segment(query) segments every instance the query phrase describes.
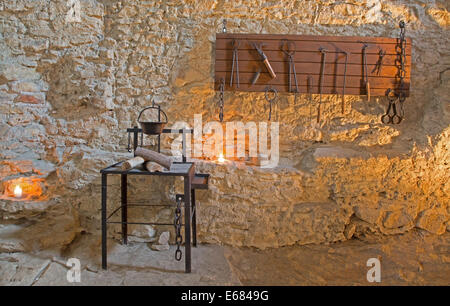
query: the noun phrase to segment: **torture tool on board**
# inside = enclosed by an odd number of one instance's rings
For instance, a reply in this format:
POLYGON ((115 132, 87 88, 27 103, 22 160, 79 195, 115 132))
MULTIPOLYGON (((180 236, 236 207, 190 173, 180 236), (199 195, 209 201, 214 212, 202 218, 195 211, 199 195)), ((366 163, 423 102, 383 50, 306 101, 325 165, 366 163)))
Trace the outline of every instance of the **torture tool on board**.
POLYGON ((265 90, 265 98, 269 103, 269 121, 271 120, 272 110, 272 105, 275 101, 277 97, 278 93, 278 92, 275 88, 268 86, 267 86, 265 90), (271 92, 273 95, 273 97, 271 99, 269 96, 271 92))
POLYGON ((367 100, 370 101, 370 97, 371 95, 370 90, 370 86, 368 74, 367 59, 367 53, 366 51, 368 47, 368 45, 367 43, 363 43, 362 51, 363 61, 363 68, 364 72, 363 79, 365 90, 365 92, 367 96, 367 100))
POLYGON ((319 50, 321 53, 322 57, 321 62, 321 66, 319 84, 319 102, 317 112, 317 123, 320 123, 321 110, 322 98, 323 87, 324 79, 324 75, 326 59, 326 52, 327 52, 324 48, 320 47, 319 50))
POLYGON ((238 49, 240 45, 240 41, 236 39, 233 39, 232 42, 233 51, 232 62, 232 67, 230 81, 230 87, 234 86, 233 85, 233 79, 235 73, 236 75, 236 86, 238 89, 240 84, 239 77, 239 66, 238 49))
POLYGON ((371 73, 375 73, 375 71, 377 75, 380 75, 383 64, 383 60, 385 55, 386 55, 386 51, 380 48, 379 53, 379 57, 376 63, 374 68, 371 73))
POLYGON ((400 116, 397 112, 396 102, 397 98, 394 92, 393 92, 390 88, 387 93, 387 97, 389 104, 386 112, 381 118, 382 123, 389 124, 399 124, 402 120, 402 116, 400 116))
POLYGON ((307 78, 307 92, 309 97, 309 101, 310 119, 310 124, 312 127, 312 93, 313 81, 313 77, 310 75, 308 75, 307 78))
POLYGON ((254 42, 252 42, 253 47, 255 48, 259 55, 260 55, 261 59, 266 67, 269 73, 272 78, 276 78, 276 75, 267 57, 263 51, 262 48, 264 45, 265 44, 258 44, 254 42))

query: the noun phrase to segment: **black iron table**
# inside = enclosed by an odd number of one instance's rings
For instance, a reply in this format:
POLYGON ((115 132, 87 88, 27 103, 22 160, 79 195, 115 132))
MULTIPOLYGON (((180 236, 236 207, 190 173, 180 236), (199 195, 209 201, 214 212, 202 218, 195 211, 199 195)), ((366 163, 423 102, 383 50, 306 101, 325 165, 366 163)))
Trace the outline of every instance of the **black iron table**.
POLYGON ((191 229, 192 231, 192 243, 195 248, 197 243, 195 189, 207 189, 209 174, 195 174, 195 164, 191 162, 174 162, 169 170, 158 172, 152 172, 148 171, 143 168, 136 168, 128 170, 121 170, 122 161, 101 170, 102 182, 101 202, 102 210, 101 218, 102 220, 102 268, 107 270, 107 224, 122 224, 122 239, 124 244, 127 244, 127 224, 150 225, 172 225, 174 224, 161 223, 128 222, 127 212, 129 207, 136 206, 167 206, 167 204, 153 204, 149 205, 139 204, 129 204, 127 197, 127 179, 128 175, 143 175, 184 177, 184 209, 185 249, 185 273, 191 273, 191 229), (107 217, 107 175, 121 175, 121 205, 107 217), (121 222, 111 221, 107 221, 120 210, 121 212, 121 222))

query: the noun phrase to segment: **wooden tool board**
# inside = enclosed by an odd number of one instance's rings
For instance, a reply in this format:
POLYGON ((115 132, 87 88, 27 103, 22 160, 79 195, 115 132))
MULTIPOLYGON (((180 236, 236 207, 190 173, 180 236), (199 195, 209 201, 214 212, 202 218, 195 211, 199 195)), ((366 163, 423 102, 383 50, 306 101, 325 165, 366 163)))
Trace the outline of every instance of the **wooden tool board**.
MULTIPOLYGON (((267 86, 271 86, 281 92, 288 92, 289 64, 287 55, 281 50, 282 42, 286 40, 294 42, 296 49, 294 59, 300 93, 307 93, 307 77, 312 76, 311 93, 318 95, 322 56, 319 48, 327 49, 322 94, 341 94, 343 86, 345 55, 339 51, 351 52, 348 56, 345 95, 365 95, 363 55, 363 42, 369 45, 366 50, 369 82, 371 90, 371 96, 384 96, 389 88, 398 89, 398 39, 382 37, 324 36, 257 34, 245 34, 217 33, 216 37, 215 56, 215 89, 219 90, 221 78, 225 78, 225 91, 236 91, 264 92, 267 86), (237 88, 235 73, 232 87, 229 86, 232 67, 233 52, 232 39, 239 40, 240 44, 238 49, 240 86, 237 88), (272 79, 258 54, 251 42, 264 43, 263 50, 278 77, 272 79), (386 52, 381 70, 379 75, 372 72, 379 58, 380 48, 386 52), (261 73, 255 85, 251 85, 251 79, 259 67, 261 73)), ((404 90, 405 95, 409 96, 411 66, 411 39, 406 37, 406 61, 405 68, 406 72, 404 90)), ((294 86, 293 75, 290 83, 294 86)))

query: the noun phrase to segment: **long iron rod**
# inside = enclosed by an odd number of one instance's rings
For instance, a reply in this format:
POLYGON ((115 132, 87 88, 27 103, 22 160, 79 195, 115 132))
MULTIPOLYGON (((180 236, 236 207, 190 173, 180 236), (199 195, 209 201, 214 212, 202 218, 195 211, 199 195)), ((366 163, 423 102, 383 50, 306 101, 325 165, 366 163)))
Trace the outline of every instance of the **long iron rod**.
POLYGON ((127 244, 128 240, 127 238, 128 234, 128 230, 127 223, 128 219, 127 198, 127 175, 122 173, 121 178, 121 204, 122 208, 121 210, 122 216, 122 220, 123 224, 122 225, 122 236, 123 244, 127 244))
POLYGON ((125 224, 140 225, 152 225, 169 226, 173 226, 173 223, 154 223, 136 222, 128 222, 112 221, 108 221, 107 224, 122 224, 127 223, 125 224))
POLYGON ((344 74, 343 86, 342 97, 341 110, 343 115, 345 112, 345 99, 346 81, 347 68, 348 58, 348 52, 346 51, 344 51, 345 55, 345 59, 344 74))
POLYGON ((322 59, 320 76, 319 85, 319 100, 317 118, 317 123, 320 123, 321 110, 322 98, 323 85, 324 79, 323 81, 324 75, 325 66, 326 60, 326 51, 324 48, 320 48, 319 50, 322 54, 322 59))
POLYGON ((102 217, 102 268, 106 270, 107 268, 107 222, 106 218, 107 212, 107 174, 103 173, 101 178, 102 184, 101 198, 102 208, 101 219, 102 217))

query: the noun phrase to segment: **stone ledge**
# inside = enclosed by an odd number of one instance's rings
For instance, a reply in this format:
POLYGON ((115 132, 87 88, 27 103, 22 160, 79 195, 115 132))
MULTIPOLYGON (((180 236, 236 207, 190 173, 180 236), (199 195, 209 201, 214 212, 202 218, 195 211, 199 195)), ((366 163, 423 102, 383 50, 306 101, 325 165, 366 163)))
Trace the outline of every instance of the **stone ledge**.
POLYGON ((372 154, 351 149, 337 146, 329 146, 327 147, 322 147, 316 148, 313 154, 313 155, 315 159, 326 158, 357 158, 366 159, 372 157, 372 154))
POLYGON ((25 201, 10 199, 0 199, 0 211, 3 215, 3 219, 13 220, 17 220, 23 218, 30 218, 38 215, 43 213, 49 209, 57 203, 50 201, 25 201))
MULTIPOLYGON (((0 216, 3 215, 3 222, 7 224, 0 227, 0 250, 11 252, 26 251, 26 252, 39 250, 50 249, 60 250, 72 242, 75 238, 82 230, 80 226, 77 214, 70 206, 62 205, 55 205, 49 202, 41 202, 39 208, 34 207, 30 210, 22 210, 17 206, 24 203, 16 202, 12 210, 18 209, 19 212, 8 214, 0 210, 0 216)), ((2 209, 5 209, 5 202, 3 202, 2 209)), ((32 205, 37 203, 26 203, 32 205)))

